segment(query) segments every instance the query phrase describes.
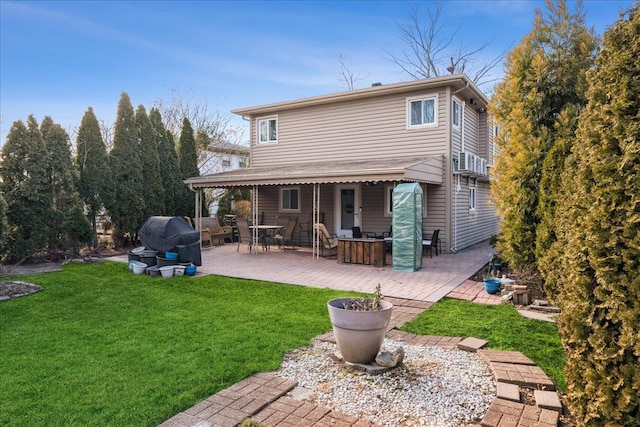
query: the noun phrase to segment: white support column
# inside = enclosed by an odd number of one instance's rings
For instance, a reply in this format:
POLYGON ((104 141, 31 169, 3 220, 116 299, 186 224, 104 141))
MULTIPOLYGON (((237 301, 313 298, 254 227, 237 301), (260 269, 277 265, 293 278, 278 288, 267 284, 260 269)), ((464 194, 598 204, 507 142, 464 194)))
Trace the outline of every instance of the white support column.
MULTIPOLYGON (((195 197, 195 210, 194 225, 199 232, 201 230, 201 226, 202 196, 202 189, 196 189, 198 190, 194 191, 195 197)), ((202 242, 200 238, 200 245, 202 249, 202 242)))
MULTIPOLYGON (((254 184, 252 191, 252 222, 253 226, 258 225, 259 211, 259 204, 258 197, 259 199, 258 186, 254 184)), ((252 248, 252 252, 256 254, 258 253, 258 248, 257 241, 258 243, 259 230, 255 226, 252 230, 252 239, 253 243, 252 248)))

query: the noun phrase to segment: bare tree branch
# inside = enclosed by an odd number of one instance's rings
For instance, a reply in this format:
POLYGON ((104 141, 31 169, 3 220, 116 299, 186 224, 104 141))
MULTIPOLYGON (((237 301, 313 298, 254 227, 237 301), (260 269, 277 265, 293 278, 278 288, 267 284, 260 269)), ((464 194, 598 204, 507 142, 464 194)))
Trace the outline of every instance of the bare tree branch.
POLYGON ((494 58, 476 64, 476 59, 492 45, 490 41, 482 42, 477 48, 468 48, 461 44, 459 48, 454 46, 464 23, 462 21, 454 27, 448 26, 446 21, 442 17, 442 5, 438 3, 429 3, 426 10, 426 22, 423 21, 423 15, 417 5, 412 6, 408 14, 407 22, 403 24, 398 24, 401 39, 406 43, 407 48, 399 54, 388 53, 390 60, 397 65, 406 73, 414 79, 420 79, 440 76, 446 74, 465 73, 478 85, 488 82, 487 77, 494 68, 500 65, 510 49, 506 49, 494 58))
POLYGON ((344 83, 349 91, 354 90, 356 81, 364 80, 370 75, 363 76, 364 69, 362 69, 356 74, 353 73, 351 59, 347 56, 340 54, 337 59, 338 65, 337 63, 336 69, 339 75, 338 81, 344 83))

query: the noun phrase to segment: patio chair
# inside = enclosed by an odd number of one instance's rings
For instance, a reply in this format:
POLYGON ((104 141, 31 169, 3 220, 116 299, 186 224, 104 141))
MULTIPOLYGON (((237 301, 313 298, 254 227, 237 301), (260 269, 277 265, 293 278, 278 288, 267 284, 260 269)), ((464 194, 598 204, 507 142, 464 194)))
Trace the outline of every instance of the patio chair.
POLYGON ((287 242, 294 248, 293 235, 294 231, 296 227, 298 218, 296 217, 294 218, 289 218, 284 234, 282 234, 279 232, 275 233, 271 238, 274 242, 277 242, 279 247, 285 250, 287 242))
POLYGON ((242 243, 247 243, 250 251, 253 245, 253 239, 251 231, 249 227, 248 221, 245 219, 238 218, 236 222, 237 229, 238 235, 238 242, 237 253, 239 250, 239 248, 242 243))
POLYGON ((318 234, 320 241, 321 256, 327 258, 335 256, 337 257, 338 237, 330 234, 323 223, 316 223, 314 226, 318 234), (325 257, 324 253, 326 249, 329 253, 325 257))
POLYGON ((429 252, 431 259, 433 255, 433 250, 435 247, 435 252, 437 257, 438 255, 438 243, 439 229, 438 229, 433 232, 433 233, 430 239, 424 239, 422 242, 423 247, 423 251, 425 250, 429 252))

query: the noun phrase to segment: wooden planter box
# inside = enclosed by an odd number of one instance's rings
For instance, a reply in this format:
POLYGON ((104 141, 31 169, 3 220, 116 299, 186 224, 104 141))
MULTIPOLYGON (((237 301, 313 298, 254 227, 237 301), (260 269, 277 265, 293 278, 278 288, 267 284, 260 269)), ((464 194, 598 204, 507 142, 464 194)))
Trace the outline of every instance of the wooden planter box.
POLYGON ((380 239, 360 238, 362 239, 348 239, 338 239, 338 246, 337 259, 338 263, 347 263, 368 265, 372 265, 378 267, 386 266, 385 251, 385 244, 384 240, 380 239))

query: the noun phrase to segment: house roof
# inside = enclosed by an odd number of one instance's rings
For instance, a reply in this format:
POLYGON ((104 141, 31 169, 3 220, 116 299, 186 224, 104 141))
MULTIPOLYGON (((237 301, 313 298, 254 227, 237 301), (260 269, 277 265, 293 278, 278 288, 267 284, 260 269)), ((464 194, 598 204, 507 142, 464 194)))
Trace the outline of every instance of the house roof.
POLYGON ((243 116, 268 114, 291 109, 323 105, 377 97, 382 96, 450 86, 453 92, 466 92, 464 97, 474 98, 476 102, 475 108, 486 108, 489 101, 486 97, 465 74, 456 74, 406 82, 375 86, 363 89, 347 91, 275 103, 236 109, 230 112, 243 116))
POLYGON ((236 144, 224 141, 219 141, 210 144, 205 150, 214 153, 222 153, 244 155, 250 155, 250 148, 248 144, 244 145, 236 144))
POLYGON ((220 188, 262 185, 286 185, 303 184, 392 181, 410 181, 437 184, 443 184, 443 177, 444 157, 440 155, 426 158, 401 158, 349 161, 339 162, 320 162, 306 163, 274 167, 239 169, 210 175, 194 177, 183 181, 192 188, 220 188))

